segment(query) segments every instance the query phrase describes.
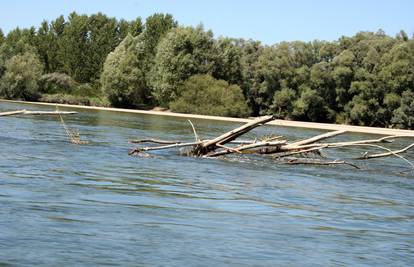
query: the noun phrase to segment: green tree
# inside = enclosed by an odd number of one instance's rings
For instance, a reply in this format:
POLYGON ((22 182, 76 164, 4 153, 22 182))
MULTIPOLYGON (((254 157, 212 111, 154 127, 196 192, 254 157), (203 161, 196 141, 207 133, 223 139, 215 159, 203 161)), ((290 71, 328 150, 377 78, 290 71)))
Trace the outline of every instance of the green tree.
POLYGON ((177 27, 177 23, 174 19, 172 15, 168 14, 156 13, 146 18, 145 25, 143 33, 143 38, 146 44, 146 52, 151 57, 155 56, 157 47, 161 39, 173 28, 177 27))
POLYGON ((391 121, 395 126, 399 128, 403 128, 414 129, 414 94, 412 91, 408 90, 404 91, 401 98, 401 102, 400 107, 395 110, 391 121))
POLYGON ((38 89, 38 80, 42 72, 42 67, 38 58, 34 53, 26 52, 25 54, 19 55, 14 56, 8 60, 5 65, 6 69, 4 74, 0 81, 0 94, 4 97, 10 99, 32 100, 36 100, 39 96, 38 89))
POLYGON ((172 102, 170 104, 171 109, 176 112, 191 113, 209 115, 240 117, 245 117, 249 115, 250 111, 246 103, 245 99, 239 86, 229 84, 223 80, 217 80, 209 75, 194 75, 187 80, 182 86, 181 91, 181 96, 172 102))
POLYGON ((119 44, 117 34, 117 22, 115 18, 110 18, 105 15, 101 13, 97 13, 89 16, 87 24, 88 31, 87 34, 87 39, 89 42, 87 54, 88 62, 87 66, 90 70, 89 78, 82 81, 84 82, 93 82, 100 79, 99 77, 103 69, 103 65, 108 54, 116 48, 119 44))
POLYGON ((114 18, 110 18, 100 13, 89 16, 85 15, 79 15, 74 12, 69 15, 68 20, 63 30, 62 36, 59 39, 59 59, 62 64, 62 68, 63 72, 68 74, 78 82, 85 83, 94 82, 98 80, 103 67, 103 64, 109 52, 113 50, 119 43, 118 23, 114 18))
POLYGON ((212 31, 204 32, 202 25, 195 28, 189 27, 180 27, 173 29, 163 38, 158 47, 152 74, 151 84, 153 89, 153 94, 158 102, 163 106, 167 106, 170 101, 177 99, 180 95, 179 89, 183 82, 193 75, 198 74, 211 74, 215 63, 214 42, 212 31))
POLYGON ((292 114, 294 105, 294 101, 296 100, 296 93, 293 89, 289 88, 283 88, 282 90, 278 91, 275 92, 273 99, 273 103, 272 107, 273 113, 278 115, 278 116, 282 118, 286 118, 290 116, 292 114))
POLYGON ((275 92, 281 89, 282 86, 289 87, 285 79, 288 76, 292 76, 291 73, 285 74, 290 71, 294 71, 292 67, 289 64, 286 53, 288 53, 287 49, 276 46, 272 46, 270 47, 265 47, 254 64, 253 73, 253 77, 250 90, 248 92, 249 97, 252 101, 253 110, 255 111, 255 115, 262 115, 268 113, 272 104, 272 100, 275 92))
POLYGON ((236 84, 241 85, 243 81, 242 58, 242 48, 238 45, 237 40, 229 38, 219 38, 215 44, 216 45, 217 57, 213 72, 213 76, 218 79, 222 79, 232 84, 236 84))
POLYGON ((1 28, 0 29, 0 47, 2 45, 5 39, 4 33, 3 32, 1 28))
POLYGON ((294 103, 292 115, 296 119, 316 122, 332 120, 331 116, 324 100, 317 92, 316 90, 313 90, 308 87, 303 87, 305 88, 301 88, 301 95, 294 103))
POLYGON ((103 72, 101 78, 102 89, 112 104, 117 107, 138 107, 148 103, 150 96, 149 88, 147 86, 146 79, 145 56, 146 58, 144 43, 141 37, 134 37, 129 34, 127 36, 114 51, 109 54, 105 62, 103 72))
POLYGON ((336 104, 336 92, 332 74, 332 64, 325 62, 321 62, 312 66, 310 73, 310 80, 311 88, 315 90, 320 97, 322 97, 324 103, 323 106, 329 106, 330 108, 334 108, 336 104))
POLYGON ((5 71, 6 67, 6 62, 14 56, 23 54, 27 52, 36 53, 35 48, 29 43, 28 32, 27 30, 21 30, 17 28, 9 32, 3 43, 0 47, 0 78, 2 77, 5 71))
POLYGON ((139 35, 143 32, 144 28, 141 17, 139 17, 129 23, 128 32, 126 32, 130 34, 134 37, 139 35))
POLYGON ((61 38, 59 38, 59 52, 58 56, 62 66, 62 72, 66 73, 79 82, 89 82, 93 72, 90 67, 88 54, 89 50, 89 40, 90 34, 88 31, 88 17, 85 15, 79 15, 74 12, 69 15, 67 24, 64 28, 61 38))
POLYGON ((257 65, 256 63, 258 59, 263 52, 264 48, 259 41, 247 40, 239 39, 238 44, 241 48, 242 53, 241 62, 242 75, 243 79, 241 87, 246 98, 249 106, 252 110, 252 115, 258 115, 260 112, 260 106, 256 102, 256 87, 254 86, 257 77, 256 73, 257 65))
POLYGON ((400 94, 404 91, 409 88, 414 88, 414 47, 410 46, 410 44, 406 42, 402 43, 399 43, 393 46, 391 50, 388 53, 384 54, 379 65, 380 70, 378 74, 378 79, 382 82, 383 86, 387 88, 391 91, 400 94))
POLYGON ((62 59, 58 57, 62 48, 60 40, 62 38, 65 28, 67 24, 63 16, 62 15, 50 22, 49 29, 49 35, 45 36, 45 40, 49 43, 45 44, 42 42, 43 49, 48 49, 44 52, 47 54, 48 62, 48 68, 46 72, 62 72, 64 71, 62 59))
POLYGON ((47 21, 43 21, 38 29, 36 39, 36 44, 37 52, 39 56, 39 58, 42 62, 45 68, 45 72, 47 73, 51 72, 50 60, 50 54, 55 47, 56 49, 55 42, 55 38, 54 40, 53 35, 51 32, 49 24, 47 21))

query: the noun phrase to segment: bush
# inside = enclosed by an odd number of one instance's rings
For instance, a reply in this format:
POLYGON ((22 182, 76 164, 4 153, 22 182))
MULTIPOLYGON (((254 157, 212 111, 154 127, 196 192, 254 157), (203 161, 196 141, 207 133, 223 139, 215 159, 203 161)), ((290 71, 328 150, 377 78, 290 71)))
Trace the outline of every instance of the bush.
POLYGON ((170 107, 172 111, 176 112, 223 116, 241 117, 245 117, 249 115, 250 111, 246 103, 245 99, 239 86, 235 85, 229 85, 225 80, 217 80, 208 75, 194 75, 187 80, 182 86, 180 91, 181 95, 178 99, 170 103, 170 107))
POLYGON ((84 84, 79 84, 79 85, 75 87, 72 93, 73 95, 89 97, 101 95, 102 93, 100 90, 93 86, 88 83, 82 83, 84 84))
POLYGON ((42 67, 36 55, 30 52, 14 56, 5 62, 5 72, 0 81, 0 95, 9 99, 32 100, 36 100, 40 95, 38 89, 39 89, 38 82, 40 76, 42 72, 42 67))
POLYGON ((38 101, 51 103, 68 104, 77 105, 92 106, 96 106, 109 107, 110 105, 109 101, 106 98, 90 97, 76 95, 62 94, 44 94, 38 101))
POLYGON ((50 73, 42 75, 39 81, 39 91, 42 93, 50 94, 63 93, 71 93, 77 84, 72 78, 72 77, 66 74, 62 73, 50 73))
POLYGON ((78 96, 59 93, 61 94, 45 94, 38 100, 41 102, 55 103, 64 104, 83 105, 88 106, 90 105, 90 100, 86 97, 78 96))

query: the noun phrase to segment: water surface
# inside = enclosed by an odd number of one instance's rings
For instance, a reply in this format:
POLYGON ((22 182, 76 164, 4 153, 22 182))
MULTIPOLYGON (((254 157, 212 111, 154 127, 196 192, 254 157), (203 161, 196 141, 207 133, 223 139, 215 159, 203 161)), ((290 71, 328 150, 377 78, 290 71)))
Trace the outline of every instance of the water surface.
MULTIPOLYGON (((71 144, 55 116, 28 116, 0 118, 0 266, 92 266, 96 265, 123 266, 377 266, 414 266, 414 181, 412 173, 399 173, 407 168, 407 164, 396 158, 377 159, 358 163, 362 171, 345 166, 288 166, 265 158, 238 160, 202 159, 180 156, 173 151, 156 151, 151 158, 131 157, 127 153, 133 146, 127 141, 136 138, 154 137, 164 139, 193 140, 192 130, 186 119, 79 109, 79 114, 64 117, 68 125, 79 130, 83 138, 90 141, 89 145, 80 146, 71 144)), ((251 136, 275 133, 293 140, 318 134, 323 131, 268 126, 256 130, 251 136)), ((240 125, 235 123, 200 120, 192 120, 202 138, 212 137, 240 125)), ((50 107, 7 103, 0 103, 0 111, 17 109, 50 110, 50 107)), ((332 151, 327 154, 334 158, 354 157, 365 151, 361 148, 332 151)), ((373 136, 352 134, 335 140, 361 139, 373 136)), ((400 140, 391 147, 400 147, 410 140, 400 140)), ((410 152, 406 156, 413 159, 414 153, 410 152)))

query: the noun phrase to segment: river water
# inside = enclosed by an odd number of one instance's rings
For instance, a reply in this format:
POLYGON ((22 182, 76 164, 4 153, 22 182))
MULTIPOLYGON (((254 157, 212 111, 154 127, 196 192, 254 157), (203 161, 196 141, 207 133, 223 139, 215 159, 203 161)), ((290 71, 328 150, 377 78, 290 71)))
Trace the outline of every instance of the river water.
MULTIPOLYGON (((91 143, 87 145, 74 145, 70 143, 57 118, 52 116, 17 116, 0 118, 0 266, 93 266, 98 265, 121 266, 414 266, 414 181, 412 173, 399 173, 409 166, 399 158, 388 158, 357 162, 361 170, 346 166, 289 166, 265 158, 235 159, 203 159, 180 156, 174 151, 158 151, 149 158, 128 156, 128 150, 133 147, 127 140, 149 137, 177 140, 193 140, 192 130, 186 119, 79 109, 80 114, 65 116, 67 125, 80 131, 82 137, 91 143)), ((210 138, 240 125, 235 123, 200 120, 192 120, 201 138, 210 138)), ((323 131, 267 126, 256 130, 251 136, 275 133, 293 140, 317 134, 323 131)), ((44 106, 7 103, 1 102, 0 111, 18 109, 49 110, 54 108, 44 106)), ((357 157, 364 151, 360 148, 327 152, 331 158, 357 157)), ((352 134, 334 139, 343 140, 367 138, 372 136, 352 134)), ((401 140, 391 146, 400 147, 409 141, 401 140)), ((410 152, 406 156, 413 159, 414 153, 410 152)))

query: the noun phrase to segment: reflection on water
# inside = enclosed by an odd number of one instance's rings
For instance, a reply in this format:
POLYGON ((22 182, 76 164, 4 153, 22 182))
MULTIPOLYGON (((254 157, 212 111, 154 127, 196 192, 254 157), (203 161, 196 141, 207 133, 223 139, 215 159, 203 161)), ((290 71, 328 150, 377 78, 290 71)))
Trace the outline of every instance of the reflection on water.
MULTIPOLYGON (((187 158, 170 151, 160 151, 150 158, 131 157, 126 154, 131 147, 127 140, 138 138, 155 137, 166 139, 193 140, 191 129, 186 119, 97 111, 79 110, 80 114, 66 117, 65 121, 92 144, 81 146, 71 145, 55 117, 7 117, 0 120, 0 266, 17 265, 75 266, 106 265, 206 266, 217 265, 256 266, 351 266, 358 265, 387 266, 412 266, 414 262, 414 180, 411 175, 397 173, 406 167, 403 161, 390 158, 361 163, 362 171, 346 167, 306 166, 287 166, 265 159, 228 160, 187 158)), ((195 120, 193 122, 202 138, 209 138, 232 128, 238 124, 195 120)), ((279 134, 296 140, 322 131, 302 130, 277 127, 267 127, 255 130, 257 134, 279 134)), ((330 152, 331 156, 343 158, 362 153, 363 148, 330 152)), ((21 104, 0 103, 0 110, 23 108, 21 104)), ((46 107, 24 105, 24 108, 42 110, 46 107)), ((360 134, 346 138, 362 138, 360 134)))

